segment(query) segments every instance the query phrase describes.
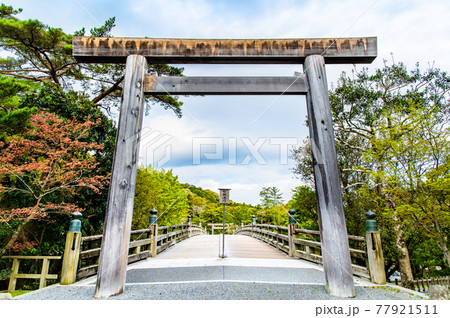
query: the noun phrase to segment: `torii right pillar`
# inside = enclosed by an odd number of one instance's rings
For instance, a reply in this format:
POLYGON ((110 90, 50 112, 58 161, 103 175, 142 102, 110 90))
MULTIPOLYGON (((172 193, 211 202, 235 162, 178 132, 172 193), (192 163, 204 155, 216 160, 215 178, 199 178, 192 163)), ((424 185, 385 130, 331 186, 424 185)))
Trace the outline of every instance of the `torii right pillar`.
POLYGON ((311 145, 313 161, 316 193, 322 249, 322 254, 327 292, 334 296, 347 298, 355 297, 355 293, 348 240, 337 161, 333 128, 324 59, 322 55, 311 55, 305 58, 304 71, 307 77, 309 89, 307 96, 307 105, 311 145))

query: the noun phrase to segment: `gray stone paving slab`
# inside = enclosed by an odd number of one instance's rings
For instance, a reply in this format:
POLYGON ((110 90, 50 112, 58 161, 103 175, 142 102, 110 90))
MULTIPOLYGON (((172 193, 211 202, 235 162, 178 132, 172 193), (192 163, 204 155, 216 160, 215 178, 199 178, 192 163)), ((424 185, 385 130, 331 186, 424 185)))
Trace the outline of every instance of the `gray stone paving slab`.
POLYGON ((190 281, 195 281, 218 280, 223 278, 223 266, 205 266, 201 267, 185 267, 169 268, 137 269, 131 269, 127 271, 126 283, 165 282, 190 281))
MULTIPOLYGON (((280 284, 268 283, 234 282, 201 282, 197 283, 146 284, 127 284, 124 293, 107 299, 112 300, 343 300, 327 294, 323 285, 280 284)), ((94 293, 95 286, 57 286, 41 290, 35 293, 22 295, 15 299, 22 300, 92 300, 94 293)), ((366 287, 356 286, 356 300, 419 300, 423 298, 391 287, 366 287)))
POLYGON ((224 280, 248 281, 265 282, 263 281, 274 282, 279 282, 324 284, 325 282, 323 272, 314 269, 296 268, 256 267, 248 267, 226 266, 224 272, 224 280))
MULTIPOLYGON (((187 267, 165 268, 139 268, 127 270, 127 283, 169 282, 196 281, 219 280, 253 281, 260 282, 280 282, 324 284, 324 276, 322 272, 314 269, 258 267, 222 266, 202 266, 200 267, 187 267)), ((91 284, 96 284, 94 280, 91 284)))

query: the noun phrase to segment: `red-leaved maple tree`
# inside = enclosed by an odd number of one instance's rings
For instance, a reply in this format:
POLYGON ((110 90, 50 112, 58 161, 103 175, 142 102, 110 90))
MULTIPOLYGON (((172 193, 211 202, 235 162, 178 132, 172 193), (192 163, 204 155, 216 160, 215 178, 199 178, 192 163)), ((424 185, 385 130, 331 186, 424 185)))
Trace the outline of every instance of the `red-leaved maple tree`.
MULTIPOLYGON (((0 200, 4 200, 7 194, 11 192, 25 198, 26 206, 17 206, 0 209, 0 222, 16 224, 13 234, 0 251, 0 257, 12 249, 16 251, 30 246, 30 242, 18 243, 19 239, 23 234, 26 225, 32 221, 45 219, 49 213, 69 214, 79 209, 74 203, 58 202, 52 202, 52 198, 58 197, 71 198, 82 188, 88 188, 98 194, 109 177, 96 175, 95 171, 98 165, 94 152, 103 150, 103 145, 85 141, 92 126, 98 124, 88 120, 80 124, 75 120, 63 120, 51 113, 42 112, 33 116, 30 120, 30 128, 20 136, 14 136, 5 143, 0 142, 0 200)), ((8 206, 8 202, 3 202, 2 206, 8 206)))

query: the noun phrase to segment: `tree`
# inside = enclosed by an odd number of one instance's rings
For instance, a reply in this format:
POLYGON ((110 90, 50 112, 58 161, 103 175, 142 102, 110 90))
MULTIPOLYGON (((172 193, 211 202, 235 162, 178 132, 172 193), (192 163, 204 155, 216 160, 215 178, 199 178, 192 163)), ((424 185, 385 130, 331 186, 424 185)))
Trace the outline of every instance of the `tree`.
MULTIPOLYGON (((338 82, 337 86, 330 91, 330 99, 335 133, 338 162, 342 183, 344 207, 349 232, 362 234, 364 226, 364 214, 369 208, 376 212, 381 230, 386 261, 389 272, 395 271, 398 266, 402 275, 402 283, 405 287, 411 284, 413 277, 412 269, 421 267, 420 262, 426 258, 433 258, 437 254, 429 249, 429 240, 433 240, 445 256, 448 251, 448 198, 444 188, 435 185, 445 184, 448 172, 448 127, 450 79, 447 73, 431 68, 422 73, 418 66, 409 72, 403 64, 386 65, 371 75, 366 69, 355 73, 350 77, 343 73, 338 82), (415 266, 411 266, 411 256, 407 245, 414 247, 413 260, 415 266), (417 256, 419 249, 422 254, 417 256), (424 236, 417 238, 419 234, 424 236)), ((292 153, 298 164, 294 172, 311 182, 312 165, 308 149, 309 145, 306 141, 304 146, 292 153)))
MULTIPOLYGON (((86 95, 71 91, 65 92, 61 90, 53 83, 44 83, 39 89, 34 92, 27 93, 21 100, 20 105, 17 111, 29 112, 36 112, 40 110, 56 114, 60 118, 70 120, 74 118, 79 122, 89 120, 99 122, 90 128, 89 134, 86 138, 86 141, 103 145, 103 149, 95 152, 94 155, 99 165, 93 174, 106 177, 110 174, 114 153, 116 129, 113 122, 93 103, 88 99, 86 95)), ((83 216, 83 231, 84 235, 94 235, 102 233, 104 214, 106 210, 108 194, 108 184, 105 184, 105 190, 100 194, 96 193, 88 188, 84 188, 78 192, 76 197, 77 205, 84 209, 83 216)), ((52 230, 58 237, 57 222, 45 227, 47 232, 46 239, 50 243, 52 240, 52 230)), ((28 125, 25 120, 24 125, 28 125)))
MULTIPOLYGON (((56 85, 50 82, 41 84, 6 76, 0 74, 0 141, 7 143, 11 137, 17 138, 25 135, 27 128, 31 128, 29 120, 31 116, 41 111, 50 112, 65 120, 71 120, 75 118, 79 123, 88 120, 97 123, 91 127, 88 135, 84 138, 85 142, 102 144, 103 148, 92 153, 98 163, 97 170, 89 172, 92 175, 105 176, 108 180, 113 157, 116 131, 113 121, 108 119, 99 108, 94 105, 85 95, 72 91, 63 91, 56 85)), ((26 239, 38 243, 32 248, 23 252, 30 255, 62 255, 64 248, 64 239, 62 235, 67 231, 68 215, 49 214, 43 222, 32 221, 25 227, 26 239)), ((88 188, 79 189, 74 197, 66 197, 60 192, 53 194, 51 200, 55 202, 63 201, 67 203, 75 203, 83 213, 83 235, 90 235, 101 234, 103 223, 104 213, 106 209, 108 190, 105 182, 106 189, 99 194, 88 188)), ((7 199, 2 200, 3 205, 7 207, 9 202, 16 207, 26 206, 28 204, 20 193, 9 193, 7 199)), ((0 223, 0 246, 4 238, 11 235, 11 228, 4 223, 0 223)), ((18 227, 14 224, 12 228, 18 227)))
POLYGON ((319 229, 316 200, 316 196, 315 192, 308 186, 298 186, 293 190, 293 194, 292 199, 289 203, 290 208, 296 210, 296 219, 300 227, 313 230, 317 230, 319 229))
POLYGON ((138 229, 147 228, 149 223, 150 211, 154 207, 158 212, 157 216, 159 225, 168 225, 179 224, 187 221, 187 217, 189 213, 188 194, 178 181, 178 177, 173 175, 172 170, 166 171, 163 169, 158 171, 150 167, 145 168, 143 167, 138 168, 133 214, 132 229, 138 229))
POLYGON ((282 195, 277 187, 262 187, 264 188, 260 191, 261 203, 262 207, 266 209, 272 207, 282 205, 282 195))
MULTIPOLYGON (((11 54, 7 58, 0 58, 0 74, 41 83, 50 81, 65 89, 75 88, 79 86, 90 95, 93 102, 109 111, 112 105, 117 104, 120 97, 122 82, 124 78, 124 65, 108 64, 88 64, 78 63, 72 56, 72 35, 66 34, 59 28, 50 27, 37 20, 21 20, 16 17, 22 10, 15 10, 10 6, 0 4, 0 47, 11 54)), ((181 108, 182 102, 178 101, 177 97, 169 96, 147 96, 147 102, 160 104, 167 109, 171 109, 181 118, 181 108)), ((155 72, 159 75, 165 75, 178 76, 182 74, 183 69, 169 66, 164 64, 151 64, 148 72, 155 72)), ((115 17, 107 20, 102 27, 90 29, 90 36, 103 37, 111 36, 111 31, 115 24, 115 17)), ((84 28, 74 34, 78 36, 86 35, 84 28)))
POLYGON ((425 180, 419 184, 417 193, 418 197, 410 207, 401 207, 406 209, 411 213, 413 217, 425 231, 425 235, 431 238, 442 251, 448 266, 450 266, 450 255, 448 245, 450 217, 450 159, 448 155, 439 166, 435 169, 425 174, 425 180))
POLYGON ((356 73, 350 78, 345 73, 340 77, 337 87, 330 92, 330 99, 338 151, 342 154, 354 152, 356 160, 344 160, 341 169, 344 182, 351 180, 343 188, 352 188, 357 202, 366 202, 365 207, 375 210, 379 216, 383 232, 392 234, 384 237, 385 246, 395 249, 404 287, 411 285, 413 277, 410 255, 407 244, 410 228, 418 225, 409 213, 404 213, 405 209, 401 208, 408 200, 411 204, 418 201, 415 195, 422 174, 437 167, 433 162, 436 133, 426 136, 427 132, 443 131, 448 118, 449 80, 447 73, 431 68, 422 74, 418 65, 409 73, 403 63, 387 65, 370 75, 366 69, 356 73), (417 129, 426 123, 427 129, 417 129))
POLYGON ((27 108, 25 109, 20 107, 21 99, 25 94, 27 92, 31 93, 36 89, 36 85, 29 81, 16 79, 8 76, 0 75, 0 141, 4 141, 7 136, 21 133, 26 128, 29 119, 32 114, 37 111, 37 108, 27 108))
MULTIPOLYGON (((364 149, 361 136, 357 135, 342 129, 335 129, 335 136, 337 160, 340 178, 342 185, 342 195, 345 215, 348 233, 356 235, 364 235, 365 231, 365 218, 364 214, 369 208, 365 201, 360 200, 358 191, 363 185, 367 183, 368 177, 364 171, 357 170, 353 167, 360 167, 365 164, 362 154, 364 149)), ((308 138, 303 141, 303 145, 293 149, 291 157, 295 160, 296 164, 293 169, 294 174, 309 186, 314 188, 314 174, 311 150, 310 139, 308 138)), ((314 216, 309 222, 311 225, 316 224, 318 218, 314 216)))
POLYGON ((49 27, 36 20, 30 20, 22 21, 14 16, 18 14, 23 10, 13 10, 12 6, 0 5, 0 14, 2 18, 0 21, 0 45, 6 50, 16 54, 16 58, 9 57, 1 61, 2 70, 1 73, 7 75, 11 75, 15 77, 41 82, 51 80, 57 84, 61 84, 60 77, 73 70, 76 63, 71 57, 71 48, 70 46, 71 36, 65 34, 61 29, 49 27))
POLYGON ((283 206, 282 197, 280 190, 276 187, 264 187, 260 192, 261 201, 261 205, 257 207, 256 215, 259 219, 261 223, 267 223, 279 225, 284 225, 288 218, 288 213, 286 207, 283 206))
POLYGON ((83 123, 79 123, 75 120, 64 121, 53 114, 42 112, 31 117, 29 129, 21 136, 12 136, 7 143, 0 143, 2 150, 0 154, 0 222, 9 226, 11 233, 0 252, 1 256, 12 248, 17 251, 30 246, 30 242, 24 242, 20 244, 19 240, 24 237, 24 230, 31 221, 47 219, 49 213, 67 214, 81 209, 75 203, 67 203, 61 198, 71 198, 83 188, 88 188, 97 193, 101 190, 107 178, 90 174, 97 168, 98 164, 95 157, 89 153, 102 150, 103 146, 95 143, 91 143, 84 140, 88 135, 90 130, 96 123, 89 120, 83 123), (20 202, 9 200, 10 196, 20 194, 20 202))
POLYGON ((202 215, 203 215, 207 208, 209 202, 204 198, 197 195, 196 195, 190 191, 188 191, 188 201, 190 213, 192 217, 192 223, 196 223, 201 220, 202 215))
MULTIPOLYGON (((294 159, 296 164, 292 170, 294 174, 309 186, 314 186, 314 173, 313 166, 312 153, 310 139, 306 138, 303 142, 303 144, 297 148, 293 148, 291 151, 291 158, 294 159)), ((308 122, 305 123, 308 125, 308 122)))
MULTIPOLYGON (((417 225, 423 229, 428 237, 434 240, 442 252, 447 262, 447 266, 450 265, 450 255, 447 245, 447 230, 450 225, 450 216, 448 202, 448 194, 441 185, 447 183, 449 172, 447 161, 450 155, 450 131, 446 124, 447 120, 445 115, 441 117, 441 109, 413 105, 408 114, 401 114, 393 108, 390 113, 385 115, 389 120, 378 127, 377 137, 371 142, 376 146, 366 152, 367 159, 383 161, 384 169, 380 171, 370 171, 371 181, 380 180, 385 180, 384 197, 390 201, 390 207, 384 213, 403 219, 402 223, 417 225)), ((396 222, 393 226, 394 230, 398 226, 396 222)))

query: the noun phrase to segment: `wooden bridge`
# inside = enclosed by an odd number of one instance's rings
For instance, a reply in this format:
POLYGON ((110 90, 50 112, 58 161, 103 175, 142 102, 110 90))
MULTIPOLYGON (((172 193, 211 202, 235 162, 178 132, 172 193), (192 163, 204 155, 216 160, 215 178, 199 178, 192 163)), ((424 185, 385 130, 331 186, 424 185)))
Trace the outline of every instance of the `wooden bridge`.
MULTIPOLYGON (((179 243, 156 257, 156 259, 196 259, 219 258, 221 254, 222 235, 203 235, 190 238, 179 243)), ((251 237, 242 235, 225 235, 225 254, 226 258, 235 258, 245 259, 249 258, 258 259, 281 259, 285 260, 290 258, 287 254, 251 237)))
MULTIPOLYGON (((185 224, 158 227, 158 224, 152 224, 146 229, 132 231, 131 236, 125 290, 123 294, 113 297, 113 299, 336 299, 325 291, 326 284, 321 254, 325 252, 321 246, 319 231, 298 229, 296 225, 280 226, 257 224, 244 225, 237 229, 233 235, 225 235, 225 258, 221 258, 222 235, 208 235, 202 227, 189 223, 185 224)), ((92 299, 97 278, 102 235, 82 237, 81 233, 68 231, 61 281, 61 285, 53 285, 38 292, 20 296, 24 299, 92 299)), ((374 237, 369 233, 366 237, 356 236, 348 236, 353 269, 352 278, 355 284, 357 299, 365 299, 379 295, 380 290, 373 294, 368 286, 376 286, 368 255, 373 251, 371 241, 374 237)), ((387 294, 386 299, 395 299, 399 293, 393 298, 388 290, 382 291, 387 294)))
MULTIPOLYGON (((225 257, 230 258, 281 259, 302 259, 322 266, 322 248, 320 240, 320 232, 311 230, 299 229, 293 224, 287 227, 270 225, 252 224, 242 226, 232 235, 225 235, 225 257)), ((219 258, 221 254, 222 235, 207 235, 206 231, 198 225, 186 224, 159 227, 155 224, 147 229, 132 231, 128 259, 128 264, 151 257, 158 259, 198 259, 219 258)), ((101 247, 102 235, 86 237, 80 237, 81 244, 78 258, 75 254, 72 261, 66 261, 66 267, 77 268, 76 273, 72 270, 71 279, 67 279, 69 275, 63 274, 61 281, 67 284, 97 274, 101 247), (75 267, 72 262, 78 263, 75 267)), ((361 236, 348 236, 351 248, 350 253, 352 261, 353 274, 363 278, 370 279, 370 273, 367 266, 368 262, 366 248, 366 238, 361 236)), ((373 278, 376 283, 384 283, 386 280, 373 278)), ((73 240, 66 244, 70 247, 74 245, 73 240)))
MULTIPOLYGON (((156 220, 146 229, 131 231, 129 246, 128 264, 136 263, 145 260, 149 261, 139 263, 138 267, 153 267, 166 268, 178 264, 190 265, 195 264, 203 266, 214 264, 214 266, 227 264, 243 266, 253 265, 266 267, 275 263, 279 266, 293 268, 305 267, 310 268, 314 265, 316 270, 315 281, 324 279, 322 272, 322 250, 319 231, 298 229, 296 225, 280 226, 256 224, 244 225, 237 229, 233 235, 225 235, 225 259, 221 258, 223 235, 208 235, 204 228, 190 223, 184 224, 158 227, 156 220)), ((99 235, 82 237, 80 228, 75 225, 71 224, 67 237, 62 270, 61 285, 68 285, 82 281, 97 274, 103 235, 99 235)), ((349 273, 361 278, 370 279, 370 273, 367 267, 366 237, 349 236, 353 265, 353 273, 349 273)), ((72 223, 80 224, 79 215, 73 219, 72 223)), ((182 279, 190 280, 188 276, 182 279)), ((380 284, 385 281, 375 281, 380 284)))

